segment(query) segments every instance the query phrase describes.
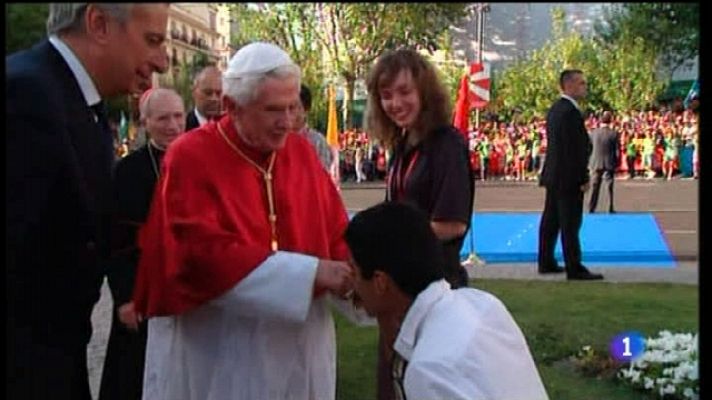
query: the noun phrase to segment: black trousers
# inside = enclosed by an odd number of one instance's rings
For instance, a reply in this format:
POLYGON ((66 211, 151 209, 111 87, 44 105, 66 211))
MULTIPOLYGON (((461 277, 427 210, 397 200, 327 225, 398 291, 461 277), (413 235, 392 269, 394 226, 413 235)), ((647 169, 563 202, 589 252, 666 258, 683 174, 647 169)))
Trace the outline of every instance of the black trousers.
POLYGON ((123 325, 118 317, 117 306, 113 308, 112 324, 102 376, 99 394, 99 400, 141 400, 142 394, 146 344, 147 340, 147 321, 140 322, 138 331, 131 331, 123 325))
POLYGON ((627 158, 627 162, 628 172, 630 177, 634 177, 635 175, 635 163, 636 157, 634 156, 628 156, 627 158))
POLYGON ((546 193, 545 206, 541 219, 539 233, 539 243, 538 262, 539 268, 546 268, 557 265, 554 254, 557 237, 561 231, 562 247, 566 269, 568 273, 576 272, 581 266, 581 249, 579 236, 583 215, 583 192, 579 190, 563 191, 556 188, 546 187, 546 193))
POLYGON ((592 191, 589 203, 589 211, 594 212, 597 206, 601 185, 603 178, 605 178, 609 196, 609 211, 614 211, 614 195, 613 197, 614 191, 615 171, 602 169, 593 170, 592 179, 592 191))
POLYGON ((15 337, 8 341, 6 368, 6 399, 44 400, 48 399, 67 400, 91 400, 88 378, 87 363, 87 346, 81 343, 69 346, 62 344, 45 344, 34 342, 28 335, 24 338, 15 337))

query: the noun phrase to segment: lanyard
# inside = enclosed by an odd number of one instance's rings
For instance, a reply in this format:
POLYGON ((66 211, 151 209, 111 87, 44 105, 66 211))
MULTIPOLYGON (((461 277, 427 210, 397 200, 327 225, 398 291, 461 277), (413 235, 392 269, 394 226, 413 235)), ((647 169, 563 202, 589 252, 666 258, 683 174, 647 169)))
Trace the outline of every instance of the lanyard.
POLYGON ((390 195, 390 201, 398 201, 404 198, 406 183, 420 155, 420 151, 416 150, 410 160, 403 174, 403 164, 404 158, 400 157, 398 158, 391 169, 388 179, 388 184, 390 195))
POLYGON ((273 151, 270 156, 268 168, 266 170, 247 156, 227 137, 219 122, 217 126, 219 132, 231 148, 246 161, 257 169, 263 176, 268 203, 269 211, 268 221, 269 221, 271 229, 271 235, 270 246, 272 251, 275 252, 278 250, 277 227, 276 223, 277 219, 273 190, 273 168, 275 163, 276 153, 273 151))

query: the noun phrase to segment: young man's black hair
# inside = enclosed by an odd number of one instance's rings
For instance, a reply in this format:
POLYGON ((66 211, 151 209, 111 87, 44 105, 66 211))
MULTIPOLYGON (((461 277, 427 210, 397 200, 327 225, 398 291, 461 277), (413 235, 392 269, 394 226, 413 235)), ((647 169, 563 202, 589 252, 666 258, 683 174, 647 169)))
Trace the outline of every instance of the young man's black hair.
POLYGON ((381 203, 355 215, 345 231, 345 239, 364 279, 371 279, 375 270, 380 270, 389 275, 402 291, 413 299, 432 282, 444 278, 442 248, 430 225, 428 217, 422 212, 409 205, 401 203, 381 203))

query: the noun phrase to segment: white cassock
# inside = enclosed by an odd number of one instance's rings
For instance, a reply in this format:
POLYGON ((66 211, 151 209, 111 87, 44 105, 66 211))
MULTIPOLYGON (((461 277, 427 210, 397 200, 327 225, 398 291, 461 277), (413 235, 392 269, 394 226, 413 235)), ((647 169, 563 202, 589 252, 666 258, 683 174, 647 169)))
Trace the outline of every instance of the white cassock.
POLYGON ((407 363, 403 380, 403 387, 406 400, 458 399, 505 400, 542 400, 548 397, 522 332, 502 302, 491 294, 477 289, 467 288, 452 290, 444 279, 430 284, 416 299, 407 313, 393 347, 407 363))
MULTIPOLYGON (((226 294, 194 310, 179 316, 157 317, 149 319, 143 393, 143 400, 267 400, 275 399, 330 400, 335 398, 336 368, 336 354, 334 323, 328 306, 330 295, 313 300, 313 288, 318 259, 307 255, 280 251, 271 256, 226 294)), ((351 318, 359 319, 366 315, 356 310, 351 318)))

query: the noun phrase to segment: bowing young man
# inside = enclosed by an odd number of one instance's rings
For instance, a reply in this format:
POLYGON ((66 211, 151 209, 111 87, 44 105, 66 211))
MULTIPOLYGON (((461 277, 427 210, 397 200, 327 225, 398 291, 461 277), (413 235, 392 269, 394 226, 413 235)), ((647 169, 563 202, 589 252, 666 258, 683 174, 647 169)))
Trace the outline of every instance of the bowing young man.
POLYGON ((472 288, 453 289, 444 278, 442 248, 432 229, 426 215, 411 206, 401 203, 382 203, 357 214, 350 223, 345 233, 356 277, 355 292, 366 312, 378 319, 380 329, 386 331, 388 337, 395 337, 395 342, 386 344, 393 347, 392 374, 395 399, 522 399, 535 400, 548 398, 523 334, 502 302, 489 293, 472 288))

